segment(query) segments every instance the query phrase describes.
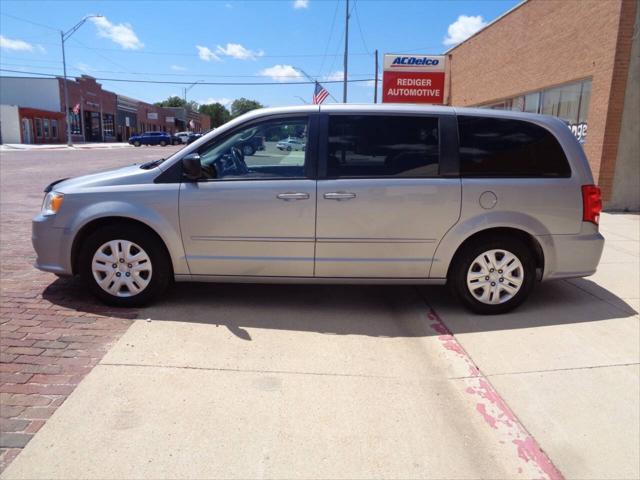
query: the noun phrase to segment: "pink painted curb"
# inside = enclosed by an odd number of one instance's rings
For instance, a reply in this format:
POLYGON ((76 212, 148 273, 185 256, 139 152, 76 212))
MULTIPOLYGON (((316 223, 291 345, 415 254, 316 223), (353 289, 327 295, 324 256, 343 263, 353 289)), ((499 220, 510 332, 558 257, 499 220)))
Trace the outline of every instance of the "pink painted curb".
POLYGON ((451 352, 460 361, 464 363, 469 372, 469 377, 464 379, 467 384, 466 393, 476 398, 476 410, 490 428, 496 431, 502 438, 499 443, 505 443, 509 440, 514 446, 514 452, 523 464, 516 473, 523 476, 525 468, 530 471, 532 466, 542 478, 553 480, 564 480, 564 477, 538 443, 526 429, 487 378, 480 370, 437 313, 429 306, 428 316, 430 329, 437 334, 443 348, 451 352))

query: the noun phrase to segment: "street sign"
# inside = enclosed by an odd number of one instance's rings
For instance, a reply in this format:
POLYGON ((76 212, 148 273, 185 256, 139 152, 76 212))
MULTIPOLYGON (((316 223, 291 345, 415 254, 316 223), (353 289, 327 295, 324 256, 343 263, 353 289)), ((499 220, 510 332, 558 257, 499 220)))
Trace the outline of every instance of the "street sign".
POLYGON ((383 94, 382 99, 383 103, 415 103, 438 104, 444 103, 445 72, 445 57, 439 55, 385 54, 384 59, 383 86, 383 94))

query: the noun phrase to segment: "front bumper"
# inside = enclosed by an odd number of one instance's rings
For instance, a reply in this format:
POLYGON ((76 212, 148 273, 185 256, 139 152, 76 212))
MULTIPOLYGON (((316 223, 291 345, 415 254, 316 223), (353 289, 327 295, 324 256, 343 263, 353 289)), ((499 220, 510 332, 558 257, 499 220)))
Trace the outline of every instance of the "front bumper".
POLYGON ((72 271, 70 255, 71 245, 71 237, 65 228, 54 227, 54 216, 48 216, 38 215, 32 219, 32 243, 37 256, 34 266, 43 271, 54 273, 60 275, 72 275, 72 271))

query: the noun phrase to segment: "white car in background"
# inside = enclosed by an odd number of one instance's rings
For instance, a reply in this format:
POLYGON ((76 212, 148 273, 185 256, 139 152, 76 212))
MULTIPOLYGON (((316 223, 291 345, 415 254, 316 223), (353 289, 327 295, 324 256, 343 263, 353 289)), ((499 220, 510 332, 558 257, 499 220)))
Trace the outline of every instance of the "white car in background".
POLYGON ((281 141, 276 144, 276 148, 282 151, 286 151, 299 150, 304 151, 306 144, 302 139, 291 137, 281 141))
POLYGON ((192 133, 193 132, 186 131, 184 132, 179 132, 174 135, 175 137, 179 138, 182 143, 184 144, 188 143, 189 137, 192 133))

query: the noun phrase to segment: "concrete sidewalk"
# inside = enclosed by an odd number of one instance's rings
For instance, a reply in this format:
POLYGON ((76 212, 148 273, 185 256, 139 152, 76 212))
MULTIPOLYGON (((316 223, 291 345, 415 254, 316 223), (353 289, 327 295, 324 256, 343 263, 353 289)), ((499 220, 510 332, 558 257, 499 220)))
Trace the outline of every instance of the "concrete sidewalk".
POLYGON ((0 152, 38 151, 45 150, 75 150, 98 149, 128 148, 133 146, 123 142, 117 143, 75 143, 70 147, 65 144, 0 144, 0 152))
POLYGON ((607 240, 603 262, 594 278, 540 284, 530 301, 513 314, 494 317, 472 316, 453 302, 443 288, 225 285, 179 285, 163 302, 141 312, 141 317, 84 380, 1 476, 7 478, 549 478, 635 479, 639 477, 640 336, 638 313, 640 226, 637 215, 604 215, 601 226, 607 240))

